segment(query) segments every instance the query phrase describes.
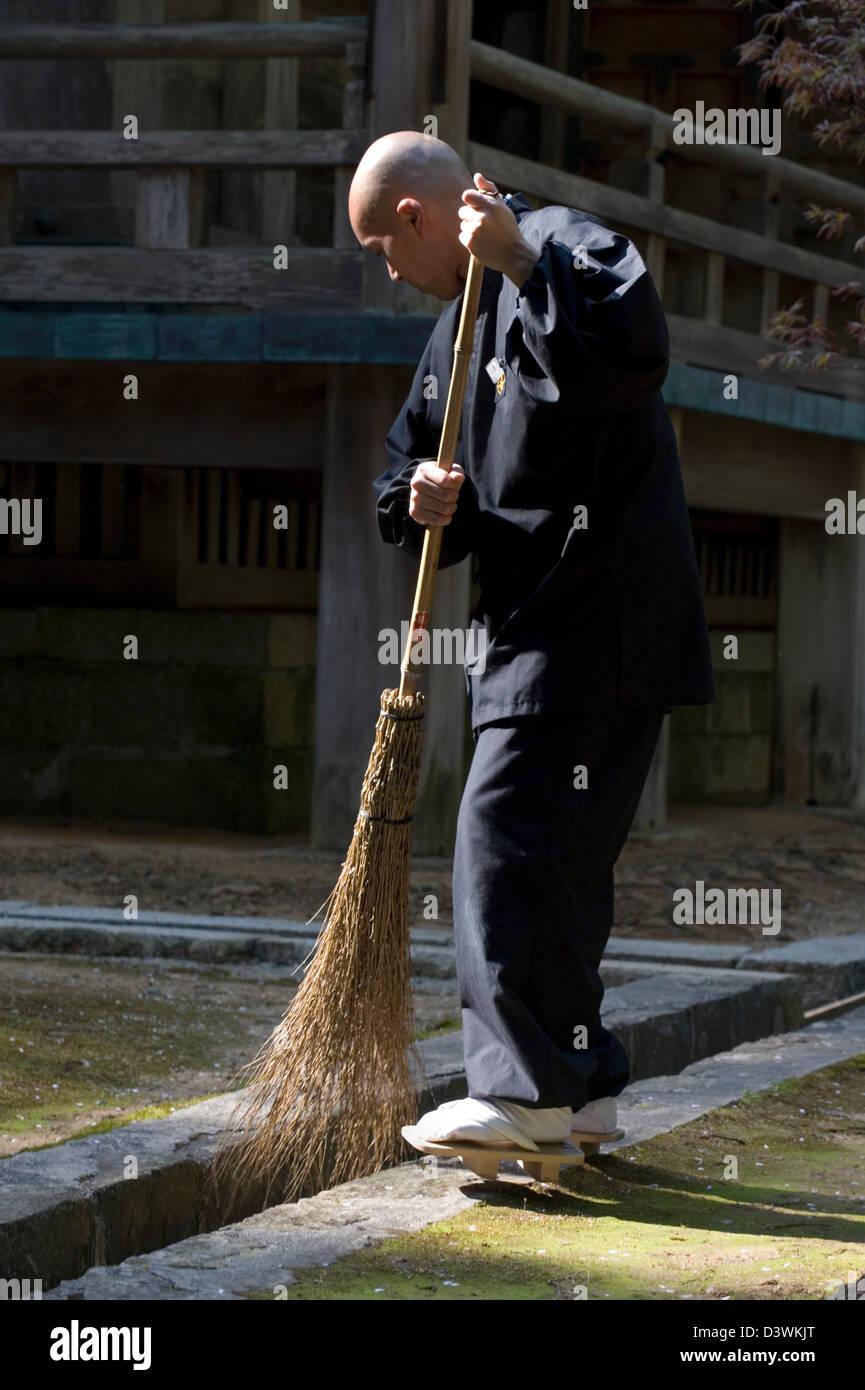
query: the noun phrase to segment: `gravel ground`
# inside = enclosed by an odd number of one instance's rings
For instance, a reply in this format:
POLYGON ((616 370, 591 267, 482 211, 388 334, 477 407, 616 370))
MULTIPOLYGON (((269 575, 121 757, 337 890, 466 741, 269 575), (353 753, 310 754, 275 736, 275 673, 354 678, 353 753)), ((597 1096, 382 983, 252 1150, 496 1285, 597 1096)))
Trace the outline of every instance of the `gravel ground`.
MULTIPOLYGON (((128 893, 137 895, 139 909, 291 918, 306 921, 317 915, 338 877, 343 854, 312 851, 299 837, 267 837, 169 826, 12 820, 0 818, 0 880, 3 898, 57 905, 120 906, 128 893)), ((631 836, 617 865, 615 931, 618 936, 767 943, 758 926, 674 926, 672 892, 702 879, 707 886, 780 888, 782 895, 782 932, 771 944, 863 929, 865 897, 865 816, 803 808, 676 807, 663 833, 631 836)), ((439 926, 451 925, 451 860, 443 858, 415 858, 411 877, 410 908, 413 923, 424 923, 424 895, 437 895, 439 926)))

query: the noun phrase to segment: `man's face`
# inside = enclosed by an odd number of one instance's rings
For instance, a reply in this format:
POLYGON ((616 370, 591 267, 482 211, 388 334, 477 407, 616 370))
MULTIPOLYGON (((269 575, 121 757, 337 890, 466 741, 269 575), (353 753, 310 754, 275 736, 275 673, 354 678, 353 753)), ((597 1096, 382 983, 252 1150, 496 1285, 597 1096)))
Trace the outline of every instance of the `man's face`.
POLYGON ((397 218, 394 226, 386 232, 355 226, 355 233, 364 249, 384 258, 392 281, 403 280, 425 293, 443 300, 452 300, 464 290, 466 253, 458 239, 459 223, 457 218, 451 236, 428 219, 415 219, 409 216, 397 218))

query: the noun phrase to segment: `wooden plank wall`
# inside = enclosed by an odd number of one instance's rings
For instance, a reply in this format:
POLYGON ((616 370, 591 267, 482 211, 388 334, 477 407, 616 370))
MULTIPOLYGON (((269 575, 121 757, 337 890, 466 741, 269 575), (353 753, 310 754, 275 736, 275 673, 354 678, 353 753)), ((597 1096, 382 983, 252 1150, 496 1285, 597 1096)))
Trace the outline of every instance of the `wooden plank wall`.
POLYGON ((22 536, 0 534, 0 581, 8 602, 94 602, 120 606, 127 602, 194 608, 265 608, 311 612, 317 610, 320 557, 320 486, 317 476, 269 470, 62 463, 12 460, 0 463, 0 499, 41 499, 43 533, 39 547, 26 544, 22 536), (287 509, 286 525, 274 526, 277 507, 287 509))

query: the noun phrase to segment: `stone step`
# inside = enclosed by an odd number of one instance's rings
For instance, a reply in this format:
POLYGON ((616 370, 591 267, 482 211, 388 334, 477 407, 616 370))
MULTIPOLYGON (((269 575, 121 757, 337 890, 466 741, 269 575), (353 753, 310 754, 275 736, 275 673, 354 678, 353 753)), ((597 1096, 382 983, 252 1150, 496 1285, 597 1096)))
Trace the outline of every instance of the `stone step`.
MULTIPOLYGON (((45 1287, 81 1273, 92 1264, 117 1264, 129 1255, 162 1246, 218 1224, 220 1214, 203 1208, 206 1173, 220 1134, 237 1100, 236 1092, 181 1109, 168 1117, 137 1122, 105 1133, 0 1160, 0 1268, 42 1279, 45 1287)), ((767 972, 726 971, 632 964, 630 982, 606 992, 603 1021, 621 1037, 630 1054, 634 1079, 676 1072, 703 1057, 746 1041, 798 1027, 803 1021, 798 977, 767 972)), ((460 1031, 421 1041, 419 1049, 425 1077, 418 1078, 419 1112, 467 1093, 460 1031)), ((255 1210, 260 1196, 251 1192, 248 1210, 255 1210)))
MULTIPOLYGON (((445 1220, 489 1197, 486 1185, 472 1182, 457 1159, 431 1167, 417 1161, 323 1192, 294 1204, 275 1206, 231 1225, 128 1258, 115 1267, 95 1266, 78 1278, 63 1282, 43 1296, 53 1301, 162 1301, 197 1300, 231 1301, 256 1296, 279 1297, 294 1281, 294 1269, 322 1268, 360 1248, 445 1220)), ((757 1093, 787 1079, 804 1075, 865 1052, 865 1007, 837 1019, 741 1046, 690 1065, 680 1076, 657 1076, 632 1085, 619 1099, 619 1119, 627 1136, 610 1150, 627 1148, 742 1098, 746 1092, 757 1093)), ((532 1180, 509 1164, 508 1182, 529 1184, 532 1180)))
MULTIPOLYGON (((306 959, 317 938, 319 927, 294 920, 142 911, 134 922, 125 921, 119 909, 48 906, 7 900, 0 902, 0 949, 53 954, 66 953, 94 956, 159 957, 218 964, 253 962, 294 967, 306 959)), ((761 946, 610 937, 601 971, 606 985, 617 987, 637 977, 639 967, 649 965, 793 973, 802 980, 803 1007, 807 1009, 865 990, 865 931, 786 944, 761 946)), ((452 931, 446 927, 418 926, 411 927, 412 971, 418 980, 454 981, 456 976, 452 931)))
POLYGON ((756 948, 742 945, 695 943, 664 940, 634 940, 614 937, 609 941, 604 958, 604 970, 611 964, 628 961, 754 971, 787 972, 797 975, 801 981, 804 1008, 809 1009, 865 990, 865 932, 856 932, 756 948))
MULTIPOLYGON (((133 923, 127 920, 119 908, 43 905, 17 900, 0 900, 0 925, 6 921, 58 924, 121 927, 199 929, 215 932, 244 933, 284 936, 316 937, 321 924, 289 919, 156 911, 140 911, 133 923)), ((411 928, 412 939, 426 945, 438 945, 453 940, 450 928, 418 925, 411 928)))
MULTIPOLYGON (((0 949, 35 953, 180 959, 199 963, 228 964, 257 961, 266 964, 296 966, 306 959, 316 942, 321 924, 310 925, 292 920, 152 912, 141 912, 135 921, 127 921, 118 909, 55 907, 7 901, 0 902, 0 949)), ((450 979, 456 975, 451 935, 444 929, 416 927, 411 929, 411 955, 414 974, 433 979, 450 979)))

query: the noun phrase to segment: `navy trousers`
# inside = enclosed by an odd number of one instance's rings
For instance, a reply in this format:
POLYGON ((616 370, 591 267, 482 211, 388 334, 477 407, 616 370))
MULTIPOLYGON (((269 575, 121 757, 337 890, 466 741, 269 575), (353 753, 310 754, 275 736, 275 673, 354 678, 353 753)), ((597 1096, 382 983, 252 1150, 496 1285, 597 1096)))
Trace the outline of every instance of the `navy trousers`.
POLYGON ((613 922, 613 868, 631 826, 658 739, 665 709, 654 707, 574 714, 533 714, 492 721, 475 730, 475 750, 459 811, 454 855, 453 908, 458 983, 460 989, 468 1095, 481 1099, 503 1099, 532 1108, 570 1106, 575 1110, 592 1100, 620 1093, 630 1080, 629 1058, 620 1042, 600 1024, 603 987, 598 971, 613 922), (586 768, 587 786, 577 789, 578 766, 586 768))

